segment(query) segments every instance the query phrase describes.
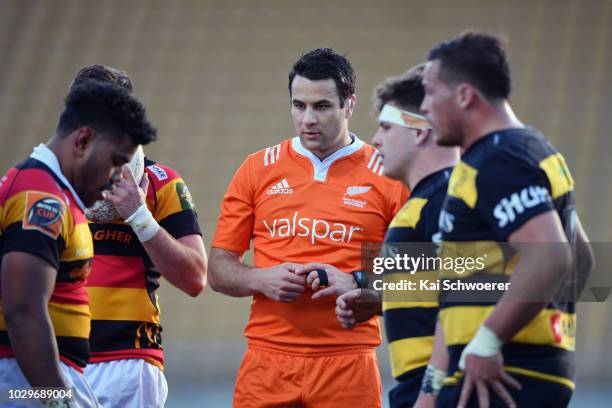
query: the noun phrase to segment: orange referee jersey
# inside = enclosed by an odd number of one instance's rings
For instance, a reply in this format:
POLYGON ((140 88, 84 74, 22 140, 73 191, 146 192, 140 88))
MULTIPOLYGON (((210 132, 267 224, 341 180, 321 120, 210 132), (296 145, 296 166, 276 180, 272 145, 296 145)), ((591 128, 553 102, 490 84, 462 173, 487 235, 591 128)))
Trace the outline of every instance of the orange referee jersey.
MULTIPOLYGON (((381 159, 376 149, 353 136, 353 143, 341 149, 322 161, 303 147, 297 137, 250 155, 237 171, 225 194, 212 247, 241 252, 248 250, 252 240, 254 247, 254 267, 269 267, 285 262, 307 263, 312 262, 329 263, 348 273, 361 268, 361 242, 382 242, 388 225, 407 197, 407 192, 402 184, 382 176, 381 159)), ((335 299, 331 297, 315 300, 310 299, 312 292, 307 290, 295 303, 283 303, 271 300, 260 294, 254 295, 249 322, 244 332, 251 343, 271 343, 307 348, 311 346, 377 346, 380 342, 379 318, 374 318, 350 331, 343 330, 337 321, 334 312, 335 299)))
MULTIPOLYGON (((0 181, 0 258, 10 252, 23 252, 37 256, 45 260, 57 270, 56 283, 47 307, 56 338, 60 360, 81 372, 89 357, 90 314, 85 282, 90 270, 93 249, 92 240, 82 208, 78 204, 78 198, 66 181, 44 163, 34 158, 29 159, 10 169, 0 181)), ((0 298, 0 357, 13 357, 0 298)), ((52 156, 51 152, 42 144, 34 152, 45 151, 45 155, 52 156)))

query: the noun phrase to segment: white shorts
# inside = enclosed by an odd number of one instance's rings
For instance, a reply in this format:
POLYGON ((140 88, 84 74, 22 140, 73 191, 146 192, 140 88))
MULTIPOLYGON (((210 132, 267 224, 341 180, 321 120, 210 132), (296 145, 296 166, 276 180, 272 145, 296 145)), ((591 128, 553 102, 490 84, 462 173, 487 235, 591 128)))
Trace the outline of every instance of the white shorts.
MULTIPOLYGON (((7 390, 12 389, 31 389, 30 385, 24 376, 15 358, 0 358, 0 393, 0 406, 4 408, 29 408, 34 407, 38 408, 44 406, 37 400, 30 399, 28 400, 8 400, 7 390)), ((78 371, 60 361, 60 366, 68 387, 73 387, 73 398, 78 408, 100 408, 92 390, 84 378, 78 371)), ((74 402, 70 407, 75 406, 74 402)))
POLYGON ((168 390, 167 382, 163 373, 159 368, 141 359, 126 359, 89 364, 85 370, 85 378, 90 385, 101 407, 106 408, 162 408, 166 401, 168 390))

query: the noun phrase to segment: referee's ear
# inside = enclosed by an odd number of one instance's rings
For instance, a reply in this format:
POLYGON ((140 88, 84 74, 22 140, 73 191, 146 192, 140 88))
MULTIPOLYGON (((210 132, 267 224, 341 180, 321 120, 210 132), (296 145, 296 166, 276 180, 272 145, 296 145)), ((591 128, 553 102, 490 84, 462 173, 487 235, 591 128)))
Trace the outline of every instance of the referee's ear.
POLYGON ((345 104, 345 117, 346 119, 350 119, 353 113, 356 103, 356 96, 357 95, 353 94, 346 99, 345 104))

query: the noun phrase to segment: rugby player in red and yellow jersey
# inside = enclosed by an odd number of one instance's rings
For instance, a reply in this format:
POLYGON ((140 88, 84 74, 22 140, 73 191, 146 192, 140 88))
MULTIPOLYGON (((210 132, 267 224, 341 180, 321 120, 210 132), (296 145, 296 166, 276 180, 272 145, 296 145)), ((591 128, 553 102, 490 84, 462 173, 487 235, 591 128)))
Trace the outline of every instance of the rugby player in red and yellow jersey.
POLYGON ((233 407, 330 407, 381 406, 381 386, 374 349, 381 343, 378 319, 374 318, 352 331, 343 330, 335 318, 334 309, 336 296, 359 286, 351 272, 361 269, 361 244, 366 241, 382 242, 388 225, 406 198, 407 192, 400 183, 385 179, 377 151, 349 132, 348 123, 355 106, 355 74, 349 61, 334 50, 323 48, 308 52, 295 63, 289 77, 292 116, 298 136, 248 156, 233 178, 224 198, 211 251, 209 283, 213 289, 235 297, 253 296, 250 319, 245 331, 249 346, 237 376, 233 407), (307 285, 303 266, 313 262, 330 264, 338 268, 327 273, 328 288, 315 294, 307 285), (242 264, 242 256, 252 241, 254 246, 254 267, 242 264))
MULTIPOLYGON (((155 140, 156 132, 147 120, 143 106, 119 85, 94 82, 73 88, 65 100, 65 108, 60 117, 56 133, 48 143, 39 145, 28 159, 10 169, 0 181, 0 256, 1 260, 0 349, 0 390, 21 389, 32 387, 72 387, 73 399, 69 406, 97 407, 98 403, 82 375, 89 353, 90 314, 85 282, 89 273, 94 248, 83 210, 100 198, 103 190, 119 179, 121 166, 130 160, 137 146, 155 140)), ((23 406, 23 401, 8 402, 3 394, 2 407, 23 406)))
MULTIPOLYGON (((94 253, 91 275, 87 282, 92 318, 90 339, 91 355, 85 375, 100 403, 105 407, 138 408, 154 408, 163 406, 167 397, 167 384, 163 372, 164 358, 161 335, 160 312, 157 295, 160 276, 164 276, 172 284, 191 296, 196 296, 204 289, 207 261, 199 226, 189 191, 180 175, 175 170, 145 158, 140 164, 142 179, 139 185, 132 173, 126 169, 122 180, 106 193, 107 197, 87 212, 87 217, 94 220, 89 225, 93 237, 94 253), (112 222, 101 223, 101 209, 111 209, 117 218, 112 222)), ((81 68, 71 86, 93 80, 117 83, 132 92, 132 82, 124 72, 100 64, 81 68)), ((112 219, 112 215, 103 221, 112 219)))

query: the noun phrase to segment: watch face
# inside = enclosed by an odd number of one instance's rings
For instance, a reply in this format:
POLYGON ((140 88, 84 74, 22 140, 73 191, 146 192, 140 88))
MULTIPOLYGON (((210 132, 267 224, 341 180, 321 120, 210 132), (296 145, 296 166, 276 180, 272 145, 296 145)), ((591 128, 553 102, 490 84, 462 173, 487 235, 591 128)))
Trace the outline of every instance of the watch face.
POLYGON ((356 282, 358 287, 364 289, 362 288, 367 288, 369 284, 367 274, 362 271, 353 271, 352 274, 356 282))

